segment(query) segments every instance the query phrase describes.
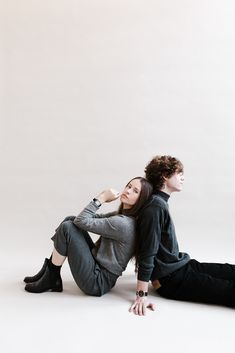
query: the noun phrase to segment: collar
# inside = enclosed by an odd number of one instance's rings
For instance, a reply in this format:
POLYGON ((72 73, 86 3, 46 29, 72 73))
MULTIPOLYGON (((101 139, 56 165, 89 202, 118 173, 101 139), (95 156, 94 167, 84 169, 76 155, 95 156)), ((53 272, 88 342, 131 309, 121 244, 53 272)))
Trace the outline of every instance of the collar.
POLYGON ((158 190, 153 194, 155 194, 161 197, 164 201, 168 202, 168 201, 170 197, 170 195, 162 191, 158 190))

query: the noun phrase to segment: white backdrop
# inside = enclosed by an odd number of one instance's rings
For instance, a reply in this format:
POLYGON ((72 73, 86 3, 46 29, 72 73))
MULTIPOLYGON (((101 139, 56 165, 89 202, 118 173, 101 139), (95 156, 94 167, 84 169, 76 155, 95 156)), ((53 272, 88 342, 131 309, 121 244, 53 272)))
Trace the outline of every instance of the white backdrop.
POLYGON ((9 0, 1 2, 0 16, 1 30, 1 129, 0 133, 1 173, 1 219, 2 229, 16 228, 13 237, 28 227, 33 238, 39 236, 33 229, 44 228, 49 231, 66 215, 76 213, 103 188, 110 187, 120 188, 132 177, 143 173, 146 163, 156 154, 171 154, 181 159, 185 166, 185 188, 183 193, 172 197, 171 209, 183 243, 192 236, 192 229, 197 229, 199 237, 211 239, 214 229, 229 241, 234 236, 230 230, 233 225, 235 188, 234 184, 235 80, 235 3, 231 0, 181 0, 177 1, 123 0, 116 1, 104 0, 75 0, 23 1, 9 0))
POLYGON ((156 337, 156 347, 165 352, 207 352, 234 352, 234 310, 225 308, 164 300, 150 290, 150 297, 157 305, 156 313, 149 312, 146 318, 135 317, 127 311, 134 298, 136 280, 132 268, 123 275, 110 293, 99 299, 83 295, 72 279, 67 263, 62 270, 64 293, 47 293, 37 296, 25 292, 22 279, 38 270, 44 257, 49 256, 53 245, 49 238, 58 224, 64 216, 78 213, 98 192, 107 187, 121 188, 131 177, 143 174, 146 163, 156 154, 171 154, 181 159, 185 166, 185 191, 170 198, 170 208, 175 222, 181 250, 200 260, 235 263, 234 252, 235 240, 234 236, 235 156, 234 146, 235 124, 235 2, 230 0, 0 0, 0 238, 1 348, 4 353, 95 352, 119 352, 124 349, 138 353, 153 349, 153 341, 148 337, 156 337))

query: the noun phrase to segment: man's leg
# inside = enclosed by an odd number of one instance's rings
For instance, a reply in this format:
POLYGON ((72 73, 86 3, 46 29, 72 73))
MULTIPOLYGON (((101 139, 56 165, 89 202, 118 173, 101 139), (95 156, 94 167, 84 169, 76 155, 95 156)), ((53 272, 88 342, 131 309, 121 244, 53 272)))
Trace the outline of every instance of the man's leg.
POLYGON ((159 294, 170 299, 195 302, 208 303, 228 306, 233 308, 235 305, 235 282, 231 279, 223 279, 214 277, 209 274, 200 272, 199 273, 198 269, 193 260, 191 260, 188 264, 178 271, 165 283, 162 286, 158 291, 159 294))
POLYGON ((223 279, 234 280, 235 282, 235 265, 230 264, 226 263, 204 263, 199 262, 196 260, 192 260, 191 259, 190 264, 193 269, 198 272, 207 274, 212 276, 213 277, 223 279))

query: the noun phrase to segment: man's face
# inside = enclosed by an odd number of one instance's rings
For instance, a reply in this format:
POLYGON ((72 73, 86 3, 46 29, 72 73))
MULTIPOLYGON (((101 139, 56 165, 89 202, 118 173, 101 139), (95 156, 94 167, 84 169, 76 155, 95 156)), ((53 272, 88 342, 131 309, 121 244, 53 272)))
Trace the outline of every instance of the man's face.
POLYGON ((183 186, 184 180, 184 173, 182 172, 175 172, 170 178, 166 178, 165 185, 166 192, 170 193, 174 192, 181 191, 183 186))

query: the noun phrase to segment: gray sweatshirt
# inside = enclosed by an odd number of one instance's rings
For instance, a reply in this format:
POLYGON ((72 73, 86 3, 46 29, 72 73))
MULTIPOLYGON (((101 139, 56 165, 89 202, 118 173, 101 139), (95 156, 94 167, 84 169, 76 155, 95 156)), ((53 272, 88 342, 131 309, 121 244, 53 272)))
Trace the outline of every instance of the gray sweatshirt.
POLYGON ((95 214, 99 208, 92 200, 84 210, 74 219, 73 223, 79 228, 97 234, 101 236, 100 240, 96 243, 92 251, 94 257, 99 264, 109 271, 119 276, 120 276, 125 269, 130 259, 133 254, 135 238, 135 219, 132 217, 128 217, 114 212, 106 214, 95 214))

